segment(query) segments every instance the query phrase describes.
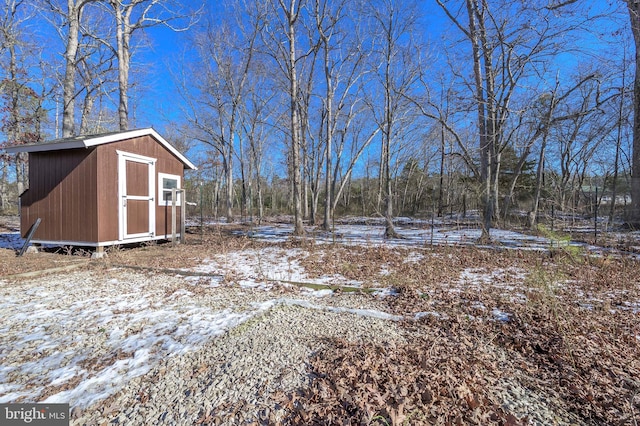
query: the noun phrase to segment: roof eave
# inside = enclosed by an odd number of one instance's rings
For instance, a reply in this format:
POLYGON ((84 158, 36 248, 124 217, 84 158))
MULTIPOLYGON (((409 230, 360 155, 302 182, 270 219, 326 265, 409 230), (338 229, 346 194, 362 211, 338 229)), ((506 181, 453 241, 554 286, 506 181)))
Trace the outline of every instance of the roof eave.
POLYGON ((197 167, 160 135, 152 128, 145 128, 125 132, 95 137, 89 137, 82 139, 51 144, 22 145, 4 148, 5 152, 12 154, 23 152, 31 153, 32 152, 40 152, 80 148, 87 148, 104 144, 132 138, 150 135, 155 139, 183 163, 186 169, 197 170, 197 167))
POLYGON ((85 148, 87 147, 81 139, 77 141, 72 141, 56 144, 27 145, 20 145, 8 147, 3 150, 6 152, 12 154, 23 152, 31 153, 32 152, 39 152, 61 150, 68 149, 81 148, 85 148))

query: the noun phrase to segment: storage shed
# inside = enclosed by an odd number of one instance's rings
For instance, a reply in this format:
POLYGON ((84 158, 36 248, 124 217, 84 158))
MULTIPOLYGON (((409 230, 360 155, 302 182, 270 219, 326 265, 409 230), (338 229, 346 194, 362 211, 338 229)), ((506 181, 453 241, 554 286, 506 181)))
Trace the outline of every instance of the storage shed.
MULTIPOLYGON (((182 189, 184 169, 197 169, 190 161, 151 128, 88 136, 81 136, 56 140, 41 144, 25 145, 8 148, 8 153, 29 152, 29 188, 20 197, 21 234, 23 238, 39 217, 42 221, 31 239, 34 243, 96 247, 99 253, 105 246, 172 238, 172 210, 176 211, 176 221, 181 223, 180 209, 173 209, 172 189, 182 189)), ((179 206, 186 201, 176 196, 176 204, 179 206)))

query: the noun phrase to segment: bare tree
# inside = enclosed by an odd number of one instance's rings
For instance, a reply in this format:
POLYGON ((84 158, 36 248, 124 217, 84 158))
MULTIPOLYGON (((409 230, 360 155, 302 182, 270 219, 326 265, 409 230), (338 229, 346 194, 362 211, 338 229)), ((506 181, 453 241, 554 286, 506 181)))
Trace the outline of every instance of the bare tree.
MULTIPOLYGON (((0 90, 2 105, 0 109, 5 113, 0 126, 6 137, 5 145, 13 146, 28 143, 40 142, 41 136, 41 123, 43 119, 44 109, 42 108, 43 98, 33 87, 29 69, 30 59, 36 52, 33 48, 33 40, 30 44, 26 39, 22 25, 31 17, 32 11, 26 10, 26 2, 13 0, 6 0, 4 14, 0 16, 0 53, 7 58, 5 67, 6 77, 0 81, 0 90)), ((17 153, 13 159, 6 155, 2 156, 2 183, 0 188, 2 208, 7 204, 7 182, 9 161, 13 160, 18 195, 26 189, 27 181, 27 157, 25 153, 17 153)))
MULTIPOLYGON (((365 107, 363 102, 359 101, 351 104, 337 132, 337 137, 335 141, 335 159, 332 176, 331 187, 332 195, 331 217, 334 217, 336 208, 339 200, 345 189, 350 182, 355 167, 361 160, 362 156, 375 138, 380 134, 380 127, 376 125, 371 125, 369 109, 365 107)), ((354 98, 358 98, 357 94, 354 98)))
POLYGON ((626 45, 623 45, 623 49, 621 79, 621 83, 619 89, 618 115, 616 125, 614 168, 612 179, 611 204, 609 215, 609 224, 613 223, 615 212, 618 187, 619 170, 620 162, 622 138, 622 132, 624 124, 625 116, 626 86, 626 73, 627 51, 626 45))
POLYGON ((382 94, 379 100, 371 99, 369 102, 381 135, 380 177, 380 193, 384 195, 385 238, 398 237, 393 224, 393 195, 391 168, 392 148, 399 138, 403 120, 407 119, 411 105, 407 100, 407 94, 416 78, 418 70, 414 60, 415 50, 421 48, 414 45, 414 41, 411 36, 414 32, 417 17, 414 3, 407 4, 396 0, 381 0, 370 4, 369 12, 372 16, 374 37, 378 43, 375 47, 376 75, 382 94))
POLYGON ((61 78, 63 111, 62 112, 62 137, 69 137, 78 133, 83 134, 93 130, 100 131, 100 126, 91 128, 90 122, 95 102, 100 96, 108 94, 112 90, 111 85, 114 80, 112 73, 115 68, 115 52, 109 42, 112 36, 110 17, 104 9, 105 2, 97 0, 67 0, 66 5, 59 0, 42 0, 49 12, 45 17, 52 26, 56 28, 64 46, 64 72, 61 78), (80 128, 76 128, 77 120, 75 116, 80 109, 80 128), (82 104, 77 108, 78 103, 82 104))
POLYGON ((556 107, 563 119, 557 121, 550 131, 552 138, 556 143, 551 149, 559 168, 558 178, 554 182, 558 199, 558 205, 561 210, 567 209, 569 199, 575 199, 575 194, 580 188, 589 164, 594 155, 602 145, 603 136, 610 133, 615 128, 615 122, 612 123, 601 107, 604 102, 612 99, 611 95, 602 101, 600 83, 595 79, 585 79, 582 83, 563 95, 563 104, 556 107))
MULTIPOLYGON (((584 22, 573 18, 569 9, 574 2, 567 2, 560 5, 539 1, 529 3, 507 0, 491 4, 486 0, 466 0, 462 6, 459 1, 436 0, 456 28, 464 34, 470 45, 468 56, 473 72, 473 80, 467 83, 472 90, 477 115, 478 149, 480 155, 479 178, 481 186, 483 218, 483 231, 481 239, 488 241, 494 215, 499 215, 499 178, 502 152, 511 145, 509 123, 513 114, 512 101, 517 95, 524 96, 524 82, 533 77, 542 82, 550 72, 551 59, 559 52, 566 49, 573 31, 584 26, 584 22)), ((535 97, 535 90, 528 95, 535 97)), ((521 105, 526 105, 528 101, 522 101, 521 105)))
MULTIPOLYGON (((67 0, 67 9, 66 13, 67 23, 67 39, 65 53, 65 73, 63 81, 63 91, 62 136, 69 137, 75 135, 75 111, 76 89, 77 56, 79 45, 80 22, 82 17, 83 8, 92 0, 67 0)), ((53 8, 57 9, 51 1, 50 3, 53 8)), ((59 13, 63 14, 62 10, 58 9, 59 13)))
POLYGON ((86 134, 104 132, 109 124, 114 124, 103 118, 102 111, 98 111, 96 116, 95 106, 97 101, 100 105, 103 98, 108 98, 117 86, 117 68, 115 51, 102 41, 112 39, 113 27, 109 21, 110 17, 102 8, 93 3, 86 6, 81 25, 81 37, 77 57, 77 65, 78 83, 77 96, 81 101, 80 127, 79 134, 86 134))
POLYGON ((256 58, 260 34, 265 22, 263 7, 257 3, 250 8, 247 4, 243 10, 238 3, 234 3, 235 8, 229 9, 231 17, 237 18, 235 22, 226 22, 221 25, 210 23, 196 35, 194 42, 198 56, 190 71, 190 89, 185 89, 185 97, 191 104, 188 114, 189 120, 197 131, 196 138, 202 142, 212 146, 218 153, 222 161, 225 178, 225 213, 228 221, 234 221, 233 205, 234 193, 234 169, 235 157, 240 160, 243 194, 242 206, 248 204, 247 176, 245 174, 244 139, 254 134, 243 127, 244 114, 247 109, 248 93, 256 87, 252 85, 253 65, 256 58), (193 101, 193 88, 197 95, 193 101))
MULTIPOLYGON (((269 87, 268 80, 265 76, 266 72, 263 68, 262 72, 257 72, 253 77, 251 87, 247 94, 247 102, 242 102, 242 127, 249 143, 248 149, 249 165, 249 179, 255 178, 255 183, 258 212, 258 223, 264 216, 264 206, 263 197, 264 189, 263 163, 267 154, 268 140, 274 131, 274 127, 270 124, 277 112, 272 109, 272 100, 276 96, 274 88, 269 87)), ((253 216, 251 209, 249 213, 253 216)))
POLYGON ((63 99, 62 124, 62 137, 69 137, 75 135, 75 108, 78 91, 76 87, 76 79, 78 67, 78 55, 80 48, 81 28, 84 10, 91 3, 98 0, 67 0, 65 5, 59 0, 43 0, 50 10, 54 15, 52 23, 58 30, 60 37, 64 40, 65 50, 64 55, 65 63, 64 65, 65 69, 62 81, 63 99))
MULTIPOLYGON (((8 53, 8 67, 5 71, 7 76, 0 84, 1 92, 5 101, 2 109, 8 112, 8 116, 3 121, 2 126, 7 138, 7 143, 14 143, 18 136, 19 108, 18 108, 20 85, 17 79, 18 67, 17 62, 17 52, 19 40, 19 27, 20 23, 19 10, 23 5, 24 1, 5 0, 0 23, 0 54, 8 53)), ((0 211, 4 211, 7 207, 9 198, 8 187, 9 166, 12 158, 4 152, 0 154, 0 211)))
POLYGON ((119 90, 118 113, 120 130, 127 130, 129 126, 129 76, 133 51, 132 38, 136 31, 159 25, 165 26, 174 31, 184 31, 190 28, 197 21, 201 9, 194 11, 188 10, 183 12, 184 6, 181 2, 169 0, 108 0, 113 11, 115 19, 116 30, 115 39, 116 43, 115 50, 118 60, 118 86, 119 90))
POLYGON ((268 4, 273 15, 273 22, 276 28, 268 28, 263 32, 264 38, 264 43, 268 50, 269 55, 274 59, 277 66, 288 85, 287 92, 289 111, 288 136, 290 141, 289 150, 291 163, 290 168, 292 185, 294 218, 294 235, 301 235, 305 233, 303 225, 302 197, 301 148, 302 126, 300 116, 301 107, 299 96, 300 92, 299 83, 299 61, 305 57, 307 53, 300 55, 298 51, 300 47, 297 42, 299 19, 304 0, 270 0, 268 4))
POLYGON ((635 227, 640 226, 640 2, 633 0, 625 0, 629 15, 632 32, 635 44, 635 74, 633 87, 634 105, 633 137, 631 165, 631 207, 630 224, 635 227))
MULTIPOLYGON (((358 96, 363 78, 367 74, 366 61, 369 51, 363 47, 363 19, 357 14, 356 3, 343 1, 332 2, 325 0, 316 0, 314 5, 315 27, 319 36, 324 93, 320 95, 322 99, 322 118, 320 126, 324 141, 323 145, 325 170, 324 177, 324 189, 325 195, 323 229, 330 230, 337 198, 344 187, 336 188, 341 165, 340 163, 346 140, 350 134, 350 128, 356 115, 365 111, 362 107, 361 97, 358 96)), ((350 176, 354 161, 347 164, 346 177, 350 176)), ((356 150, 355 162, 362 152, 356 150)), ((352 143, 358 140, 353 133, 352 143)), ((369 144, 372 138, 364 144, 369 144)))

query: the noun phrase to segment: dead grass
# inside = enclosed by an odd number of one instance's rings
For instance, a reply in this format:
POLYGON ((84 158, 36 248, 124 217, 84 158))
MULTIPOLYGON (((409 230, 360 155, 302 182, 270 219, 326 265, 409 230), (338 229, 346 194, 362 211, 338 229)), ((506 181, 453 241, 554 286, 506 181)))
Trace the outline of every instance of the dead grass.
MULTIPOLYGON (((238 250, 251 246, 262 246, 266 244, 255 242, 245 237, 235 235, 234 231, 244 229, 242 225, 236 226, 210 227, 206 231, 202 239, 199 234, 188 233, 185 244, 173 245, 167 242, 159 243, 149 243, 124 247, 118 246, 113 246, 106 249, 108 256, 103 260, 90 263, 106 266, 117 265, 140 266, 152 268, 189 268, 197 265, 211 255, 233 250, 238 250)), ((79 262, 85 262, 89 264, 90 251, 68 247, 60 247, 37 253, 29 253, 17 258, 14 250, 0 249, 0 277, 38 271, 42 271, 79 262)))
POLYGON ((22 257, 17 257, 13 250, 5 249, 0 249, 0 278, 3 277, 37 271, 45 271, 70 265, 77 263, 88 263, 86 258, 50 253, 44 253, 26 254, 22 257))

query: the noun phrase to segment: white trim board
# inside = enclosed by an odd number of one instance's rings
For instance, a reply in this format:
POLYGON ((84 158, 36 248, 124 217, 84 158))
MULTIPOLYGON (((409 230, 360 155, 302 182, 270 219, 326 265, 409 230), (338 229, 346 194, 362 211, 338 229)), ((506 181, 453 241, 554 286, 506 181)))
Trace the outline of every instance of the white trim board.
POLYGON ((155 195, 156 189, 156 159, 133 153, 117 150, 118 165, 117 169, 118 179, 118 238, 123 241, 127 241, 139 238, 149 237, 152 238, 155 236, 156 224, 155 195), (148 166, 148 185, 147 196, 132 196, 126 193, 127 181, 126 165, 127 161, 143 164, 148 166), (149 229, 143 233, 129 234, 127 227, 128 220, 127 209, 127 200, 139 200, 148 202, 148 213, 149 229))
MULTIPOLYGON (((172 235, 157 235, 154 237, 138 238, 134 239, 99 242, 73 241, 63 241, 41 240, 32 240, 31 243, 36 244, 58 246, 99 247, 103 247, 122 244, 139 243, 139 242, 165 240, 169 241, 172 239, 172 235)), ((182 236, 178 232, 177 237, 182 236)))

